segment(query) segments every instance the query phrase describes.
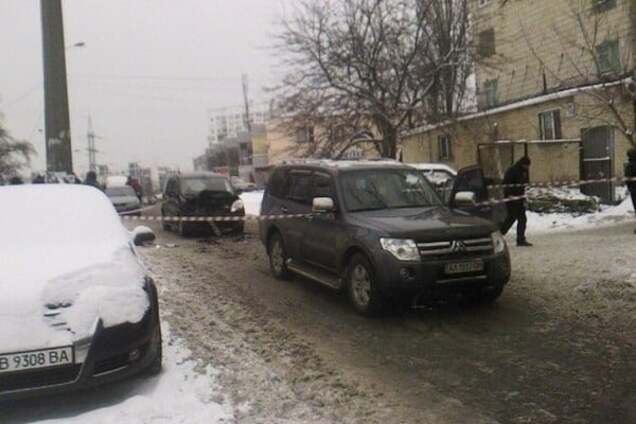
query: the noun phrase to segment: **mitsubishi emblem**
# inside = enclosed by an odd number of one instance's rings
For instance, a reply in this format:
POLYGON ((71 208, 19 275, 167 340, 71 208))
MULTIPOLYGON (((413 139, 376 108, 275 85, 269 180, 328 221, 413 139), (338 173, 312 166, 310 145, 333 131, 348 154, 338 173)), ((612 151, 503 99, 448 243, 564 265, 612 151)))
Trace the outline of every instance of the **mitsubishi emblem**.
POLYGON ((462 241, 456 240, 451 242, 450 250, 454 253, 462 253, 466 251, 466 246, 462 241))

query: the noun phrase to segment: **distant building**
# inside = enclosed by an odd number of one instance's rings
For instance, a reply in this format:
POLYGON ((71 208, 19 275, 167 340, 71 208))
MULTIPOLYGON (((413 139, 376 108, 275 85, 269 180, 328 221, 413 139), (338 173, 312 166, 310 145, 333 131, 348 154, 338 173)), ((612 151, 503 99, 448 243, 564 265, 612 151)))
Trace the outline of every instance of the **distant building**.
MULTIPOLYGON (((232 108, 212 109, 208 111, 208 118, 209 130, 208 141, 210 145, 216 144, 228 138, 236 137, 242 132, 248 131, 245 109, 242 107, 236 107, 232 108)), ((264 124, 268 121, 270 116, 269 107, 267 104, 252 104, 250 107, 250 120, 253 125, 264 124)))

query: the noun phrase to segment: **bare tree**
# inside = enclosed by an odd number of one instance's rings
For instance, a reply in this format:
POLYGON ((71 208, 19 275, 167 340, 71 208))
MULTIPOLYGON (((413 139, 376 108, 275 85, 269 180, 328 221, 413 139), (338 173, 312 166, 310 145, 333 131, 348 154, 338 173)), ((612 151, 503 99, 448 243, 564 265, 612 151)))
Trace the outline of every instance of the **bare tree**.
MULTIPOLYGON (((568 0, 568 24, 566 29, 561 25, 556 25, 551 29, 562 47, 557 65, 540 52, 539 46, 534 45, 527 36, 529 29, 524 29, 525 37, 534 57, 539 63, 543 71, 544 86, 547 79, 555 80, 560 89, 580 87, 584 100, 577 110, 578 118, 586 122, 597 122, 618 129, 632 145, 636 148, 636 87, 633 51, 633 39, 613 26, 613 22, 609 20, 607 6, 610 2, 593 2, 578 0, 568 0)), ((625 4, 625 20, 632 19, 628 25, 635 25, 636 3, 625 4)))
POLYGON ((317 156, 339 157, 351 148, 363 144, 371 145, 383 157, 396 157, 400 131, 428 122, 442 119, 455 113, 463 95, 463 88, 470 69, 470 54, 466 37, 468 22, 467 0, 342 0, 338 1, 304 0, 296 8, 292 18, 284 22, 277 38, 276 50, 287 73, 276 92, 284 129, 290 135, 316 127, 312 139, 296 148, 317 156))
POLYGON ((5 180, 15 175, 29 162, 30 158, 35 152, 32 145, 25 141, 15 140, 0 123, 0 180, 5 180))

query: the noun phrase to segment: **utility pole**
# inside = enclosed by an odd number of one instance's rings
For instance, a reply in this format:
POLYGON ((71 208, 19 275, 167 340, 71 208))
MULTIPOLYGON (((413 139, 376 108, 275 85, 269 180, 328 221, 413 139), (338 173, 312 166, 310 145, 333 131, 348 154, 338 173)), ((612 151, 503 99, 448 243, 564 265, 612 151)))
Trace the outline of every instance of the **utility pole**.
POLYGON ((242 84, 244 100, 245 114, 245 122, 247 130, 251 134, 252 129, 251 122, 249 105, 248 86, 248 74, 242 74, 242 84))
POLYGON ((45 105, 45 130, 47 171, 72 173, 73 170, 67 84, 63 22, 61 0, 40 0, 41 12, 42 35, 45 105))
POLYGON ((97 151, 95 147, 95 140, 96 136, 93 130, 91 116, 89 116, 88 121, 87 140, 88 146, 87 146, 89 166, 89 170, 96 172, 97 168, 96 163, 96 155, 97 151))

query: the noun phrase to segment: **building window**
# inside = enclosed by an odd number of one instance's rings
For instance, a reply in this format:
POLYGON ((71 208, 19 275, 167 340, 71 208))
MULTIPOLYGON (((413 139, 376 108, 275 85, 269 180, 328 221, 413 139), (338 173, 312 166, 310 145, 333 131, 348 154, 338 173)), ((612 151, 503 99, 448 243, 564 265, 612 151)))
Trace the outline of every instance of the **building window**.
POLYGON ((550 111, 539 113, 539 120, 540 136, 542 140, 556 140, 562 138, 560 111, 558 110, 554 110, 550 111))
POLYGON ((616 0, 592 0, 593 4, 593 11, 596 13, 601 13, 612 9, 616 7, 616 0))
POLYGON ((495 44, 495 34, 494 29, 489 29, 479 33, 479 37, 478 52, 481 57, 486 58, 492 56, 496 53, 495 44))
POLYGON ((494 80, 489 80, 485 81, 484 85, 484 89, 485 103, 487 108, 491 108, 497 106, 497 79, 492 79, 494 80))
POLYGON ((601 43, 597 48, 598 66, 600 75, 611 73, 620 73, 621 67, 619 44, 618 40, 611 40, 601 43))
POLYGON ((452 159, 452 149, 450 137, 448 134, 438 135, 438 143, 439 161, 447 161, 452 159))
POLYGON ((303 128, 298 128, 296 132, 296 142, 299 144, 309 143, 313 143, 314 141, 314 131, 313 127, 301 127, 303 128))

